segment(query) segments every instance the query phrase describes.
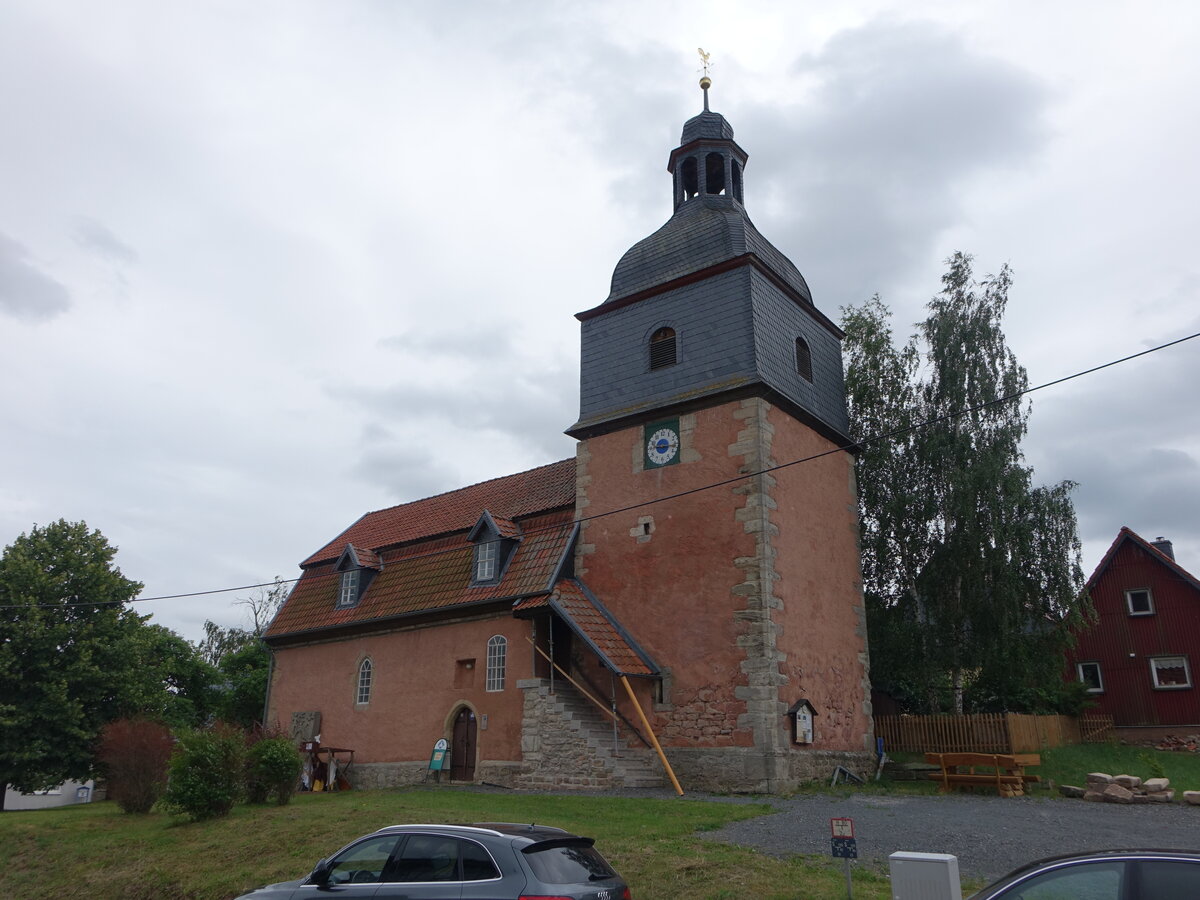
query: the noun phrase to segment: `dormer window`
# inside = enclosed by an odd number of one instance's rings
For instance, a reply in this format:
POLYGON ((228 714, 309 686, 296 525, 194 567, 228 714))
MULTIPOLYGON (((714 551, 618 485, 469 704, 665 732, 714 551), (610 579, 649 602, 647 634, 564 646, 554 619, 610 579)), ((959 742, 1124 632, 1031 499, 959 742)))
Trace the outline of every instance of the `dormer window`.
POLYGON ((486 509, 468 534, 467 539, 474 544, 471 586, 486 586, 498 584, 502 579, 506 568, 513 555, 521 536, 520 528, 512 521, 494 517, 486 509))
POLYGON ((496 574, 496 565, 499 541, 490 541, 477 545, 475 556, 475 582, 494 581, 496 574))
POLYGON ((359 597, 360 569, 352 569, 343 572, 341 576, 338 603, 339 608, 352 606, 356 604, 359 597))
POLYGON ((651 371, 675 365, 677 361, 677 350, 676 333, 672 328, 664 327, 654 332, 650 339, 649 350, 649 367, 651 371))
POLYGON ((339 575, 336 604, 336 608, 341 609, 356 606, 372 581, 382 568, 382 561, 378 554, 372 551, 360 549, 348 544, 336 563, 334 569, 339 575))

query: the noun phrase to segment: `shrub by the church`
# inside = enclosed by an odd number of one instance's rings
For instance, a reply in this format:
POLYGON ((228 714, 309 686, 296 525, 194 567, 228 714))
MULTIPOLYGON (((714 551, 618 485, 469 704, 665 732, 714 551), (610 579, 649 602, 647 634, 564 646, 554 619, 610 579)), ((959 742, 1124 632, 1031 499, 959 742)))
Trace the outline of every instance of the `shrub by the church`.
POLYGON ((140 717, 117 719, 107 725, 101 733, 97 755, 108 782, 109 795, 125 813, 147 814, 162 795, 167 783, 168 764, 175 744, 170 731, 164 724, 140 717))
POLYGON ((182 732, 170 763, 168 784, 163 802, 170 811, 185 814, 194 820, 203 820, 226 815, 241 797, 244 789, 245 735, 240 729, 219 723, 209 728, 182 732))
POLYGON ((303 764, 300 754, 289 737, 277 735, 263 738, 252 744, 247 752, 246 775, 246 787, 247 799, 252 803, 264 803, 273 797, 278 805, 286 805, 290 800, 296 788, 303 764))

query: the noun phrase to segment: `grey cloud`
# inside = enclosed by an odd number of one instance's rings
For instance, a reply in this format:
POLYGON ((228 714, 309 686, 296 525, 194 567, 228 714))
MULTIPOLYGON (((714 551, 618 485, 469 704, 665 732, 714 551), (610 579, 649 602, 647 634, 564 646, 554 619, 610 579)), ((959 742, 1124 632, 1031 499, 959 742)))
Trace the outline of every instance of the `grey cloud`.
POLYGON ((138 256, 135 250, 117 238, 113 232, 100 222, 89 217, 77 217, 73 237, 77 245, 94 252, 114 262, 130 264, 137 262, 138 256))
POLYGON ((503 358, 509 356, 512 351, 510 334, 511 326, 498 325, 494 328, 473 330, 465 328, 451 332, 439 333, 422 329, 381 339, 378 344, 382 348, 404 354, 412 354, 473 360, 503 358))
POLYGON ((747 206, 767 235, 790 254, 820 294, 818 286, 836 286, 837 295, 818 297, 818 304, 829 310, 886 289, 927 258, 939 233, 959 220, 963 184, 969 179, 992 173, 997 179, 1032 157, 1048 140, 1042 119, 1049 93, 1031 75, 1008 64, 974 54, 960 37, 935 25, 882 20, 838 34, 817 53, 800 58, 793 67, 798 81, 811 86, 803 101, 784 116, 774 102, 739 111, 733 124, 740 134, 754 135, 746 184, 747 206))
POLYGON ((455 487, 453 473, 439 462, 431 450, 423 445, 414 445, 411 436, 404 438, 385 428, 370 425, 364 431, 364 449, 351 473, 363 482, 382 489, 394 502, 406 502, 435 494, 455 487))
POLYGON ((527 375, 512 373, 503 378, 478 379, 467 384, 448 382, 432 386, 402 384, 381 388, 337 388, 329 392, 337 398, 363 406, 379 423, 444 421, 451 428, 478 436, 489 432, 503 435, 540 456, 551 458, 565 457, 572 452, 572 442, 563 435, 563 430, 573 423, 577 414, 577 375, 570 377, 562 369, 527 375))
POLYGON ((72 302, 67 288, 41 271, 31 262, 26 248, 5 234, 0 233, 0 309, 17 318, 40 320, 49 319, 67 310, 72 302))

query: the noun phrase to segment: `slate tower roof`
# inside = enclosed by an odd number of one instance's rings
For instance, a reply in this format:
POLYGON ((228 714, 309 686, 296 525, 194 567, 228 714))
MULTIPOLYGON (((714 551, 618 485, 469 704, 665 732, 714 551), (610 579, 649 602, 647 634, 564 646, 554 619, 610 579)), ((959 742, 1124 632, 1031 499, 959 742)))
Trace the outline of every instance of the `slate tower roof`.
POLYGON ((814 306, 810 289, 797 267, 757 230, 746 211, 743 178, 748 155, 735 141, 733 128, 723 115, 709 110, 706 87, 704 111, 684 123, 679 146, 670 153, 667 167, 672 179, 673 214, 662 227, 630 248, 615 266, 608 298, 601 305, 577 314, 582 324, 580 417, 567 433, 583 438, 729 394, 763 394, 838 443, 850 444, 841 360, 841 330, 814 306), (649 344, 667 334, 673 341, 674 362, 665 366, 661 355, 651 360, 649 344))

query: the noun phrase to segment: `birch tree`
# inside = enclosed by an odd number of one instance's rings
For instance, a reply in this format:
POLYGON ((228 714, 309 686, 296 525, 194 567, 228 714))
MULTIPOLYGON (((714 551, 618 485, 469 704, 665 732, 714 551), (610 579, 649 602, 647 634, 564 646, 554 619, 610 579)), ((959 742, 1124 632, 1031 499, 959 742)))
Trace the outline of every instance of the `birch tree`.
POLYGON ((1031 408, 1022 395, 1028 384, 1026 372, 1008 346, 1001 327, 1012 279, 1008 267, 981 281, 974 280, 971 257, 958 252, 948 260, 941 292, 930 301, 917 333, 899 348, 893 339, 889 309, 877 298, 845 310, 847 384, 852 432, 865 444, 858 462, 862 549, 873 679, 918 710, 1047 709, 1062 702, 1061 650, 1081 612, 1082 568, 1070 482, 1038 488, 1020 450, 1031 408))

